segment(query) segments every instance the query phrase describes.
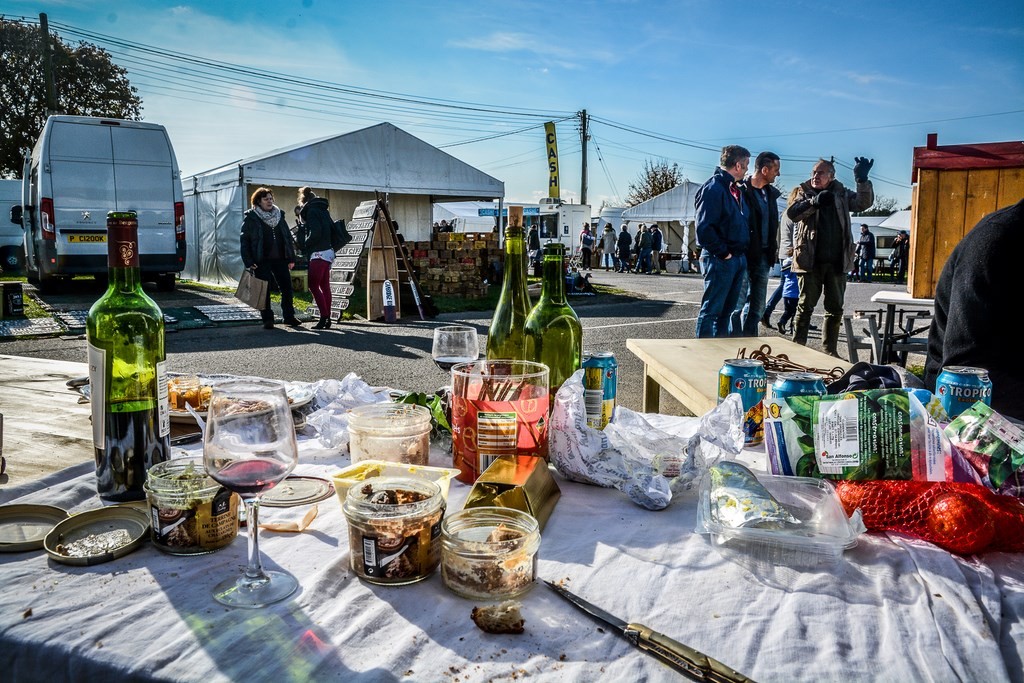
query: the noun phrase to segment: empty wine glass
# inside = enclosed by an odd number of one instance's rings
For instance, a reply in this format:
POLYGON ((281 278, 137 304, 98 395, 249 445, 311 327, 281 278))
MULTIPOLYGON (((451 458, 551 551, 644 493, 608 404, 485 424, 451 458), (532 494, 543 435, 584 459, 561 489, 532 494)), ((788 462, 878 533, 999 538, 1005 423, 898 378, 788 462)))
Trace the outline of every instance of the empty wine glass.
POLYGON ((293 420, 284 385, 270 380, 238 380, 217 384, 213 389, 208 412, 204 444, 204 463, 210 476, 227 488, 238 493, 246 505, 248 540, 248 565, 242 576, 219 583, 214 589, 214 598, 225 605, 251 608, 262 607, 285 599, 297 589, 298 581, 289 574, 277 571, 265 571, 262 566, 258 543, 258 521, 259 496, 287 477, 297 464, 297 447, 293 420))
POLYGON ((458 363, 475 361, 479 355, 478 339, 476 329, 472 327, 460 325, 454 325, 435 328, 433 336, 432 357, 436 365, 445 372, 449 372, 452 366, 458 363))

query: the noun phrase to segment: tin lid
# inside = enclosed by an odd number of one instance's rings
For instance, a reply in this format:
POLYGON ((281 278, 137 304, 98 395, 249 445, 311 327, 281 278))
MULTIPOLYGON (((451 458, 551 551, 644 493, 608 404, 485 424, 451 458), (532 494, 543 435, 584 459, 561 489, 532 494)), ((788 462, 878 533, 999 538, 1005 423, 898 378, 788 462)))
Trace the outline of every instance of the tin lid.
POLYGON ((44 548, 51 559, 68 565, 90 566, 106 562, 126 555, 139 548, 148 536, 150 527, 149 515, 137 508, 127 505, 116 505, 91 510, 74 515, 57 524, 44 538, 44 548))
POLYGON ((942 372, 949 372, 961 375, 975 375, 981 377, 987 378, 988 374, 988 370, 983 368, 968 366, 946 366, 942 368, 942 372))
POLYGON ((44 539, 51 529, 69 516, 68 512, 60 508, 46 505, 22 504, 0 505, 0 552, 20 552, 42 548, 44 539))
POLYGON ((335 492, 332 482, 322 478, 311 476, 293 475, 287 477, 260 497, 260 505, 271 507, 292 507, 316 503, 332 496, 335 492))

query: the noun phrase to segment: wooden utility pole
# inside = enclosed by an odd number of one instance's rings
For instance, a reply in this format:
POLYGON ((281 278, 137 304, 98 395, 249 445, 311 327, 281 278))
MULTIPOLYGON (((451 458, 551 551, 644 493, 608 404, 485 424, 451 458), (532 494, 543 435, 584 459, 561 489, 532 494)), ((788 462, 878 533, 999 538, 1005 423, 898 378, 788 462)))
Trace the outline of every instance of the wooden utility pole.
POLYGON ((587 204, 588 184, 588 143, 589 136, 588 129, 588 119, 587 112, 585 109, 580 112, 581 126, 582 162, 580 204, 587 204))
POLYGON ((43 67, 45 87, 46 115, 50 116, 57 113, 57 107, 54 78, 52 66, 52 61, 50 49, 50 36, 48 26, 48 19, 45 13, 39 14, 41 38, 43 67))

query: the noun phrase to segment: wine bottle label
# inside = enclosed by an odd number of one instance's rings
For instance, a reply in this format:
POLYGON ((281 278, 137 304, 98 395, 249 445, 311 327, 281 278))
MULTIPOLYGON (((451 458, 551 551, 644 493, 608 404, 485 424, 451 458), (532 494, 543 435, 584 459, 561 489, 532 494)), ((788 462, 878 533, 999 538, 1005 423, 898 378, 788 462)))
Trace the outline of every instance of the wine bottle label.
POLYGON ((106 351, 88 343, 88 356, 92 425, 94 448, 104 449, 105 439, 105 425, 104 412, 106 400, 106 380, 105 361, 106 351))
POLYGON ((140 268, 138 244, 138 227, 137 220, 133 217, 122 217, 116 218, 108 217, 107 223, 108 251, 108 267, 113 268, 140 268))
POLYGON ((169 393, 168 377, 166 370, 166 361, 161 361, 156 364, 156 374, 158 413, 158 433, 161 438, 169 436, 170 426, 169 393))

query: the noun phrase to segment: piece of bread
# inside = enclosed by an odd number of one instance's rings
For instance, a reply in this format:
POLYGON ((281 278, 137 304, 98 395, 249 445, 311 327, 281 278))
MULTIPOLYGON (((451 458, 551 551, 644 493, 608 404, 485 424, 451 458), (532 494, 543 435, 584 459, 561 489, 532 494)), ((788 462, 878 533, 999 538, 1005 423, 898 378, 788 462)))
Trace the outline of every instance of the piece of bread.
POLYGON ((511 600, 495 605, 480 607, 474 607, 471 613, 471 617, 477 627, 488 633, 501 634, 520 634, 524 632, 525 621, 522 617, 520 611, 521 603, 511 600))

